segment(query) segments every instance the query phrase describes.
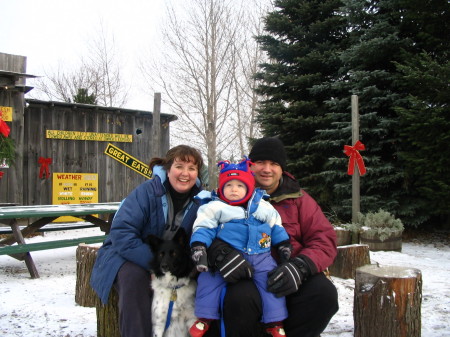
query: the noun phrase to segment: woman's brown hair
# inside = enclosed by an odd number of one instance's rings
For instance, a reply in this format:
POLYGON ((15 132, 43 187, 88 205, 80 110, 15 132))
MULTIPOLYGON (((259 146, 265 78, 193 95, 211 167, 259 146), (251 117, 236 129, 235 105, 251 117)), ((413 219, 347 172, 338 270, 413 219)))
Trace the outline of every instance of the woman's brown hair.
POLYGON ((192 159, 194 164, 197 165, 199 176, 203 165, 203 160, 200 152, 196 149, 187 145, 179 145, 170 149, 167 153, 165 158, 160 158, 156 157, 151 159, 149 166, 152 171, 154 166, 159 165, 163 167, 168 172, 173 163, 176 157, 183 161, 188 162, 192 159))

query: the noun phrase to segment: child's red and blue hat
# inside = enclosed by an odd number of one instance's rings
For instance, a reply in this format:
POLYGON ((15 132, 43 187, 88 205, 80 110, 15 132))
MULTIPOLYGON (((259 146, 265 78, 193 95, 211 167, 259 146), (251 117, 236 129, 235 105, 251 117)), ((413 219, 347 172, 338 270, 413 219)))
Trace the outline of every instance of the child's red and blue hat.
POLYGON ((218 163, 220 170, 218 185, 218 194, 219 198, 231 205, 236 206, 245 204, 249 200, 252 195, 255 188, 255 181, 254 174, 249 167, 253 164, 245 155, 243 160, 237 164, 226 161, 222 161, 218 163), (223 194, 223 189, 226 183, 234 179, 238 180, 244 183, 247 187, 247 192, 243 199, 237 200, 232 201, 227 199, 223 194))

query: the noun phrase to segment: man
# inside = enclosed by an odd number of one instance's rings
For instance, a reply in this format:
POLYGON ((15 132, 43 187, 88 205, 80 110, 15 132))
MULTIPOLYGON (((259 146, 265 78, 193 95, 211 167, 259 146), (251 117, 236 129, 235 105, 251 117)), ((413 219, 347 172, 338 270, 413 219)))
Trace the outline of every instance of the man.
MULTIPOLYGON (((249 156, 254 165, 252 167, 258 187, 265 189, 270 196, 270 202, 281 215, 283 225, 289 235, 292 248, 292 257, 269 273, 268 290, 279 296, 285 296, 289 317, 283 322, 287 337, 317 337, 324 331, 331 318, 338 310, 337 290, 323 272, 327 268, 333 263, 337 253, 335 231, 314 199, 301 189, 294 177, 286 171, 286 155, 283 143, 277 138, 267 137, 256 141, 249 156)), ((247 281, 251 275, 248 264, 238 252, 220 240, 216 240, 209 249, 209 263, 217 268, 228 282, 227 292, 224 298, 224 319, 227 337, 236 337, 263 336, 259 323, 262 310, 261 300, 252 282, 247 281)), ((206 336, 216 336, 212 333, 206 336)))

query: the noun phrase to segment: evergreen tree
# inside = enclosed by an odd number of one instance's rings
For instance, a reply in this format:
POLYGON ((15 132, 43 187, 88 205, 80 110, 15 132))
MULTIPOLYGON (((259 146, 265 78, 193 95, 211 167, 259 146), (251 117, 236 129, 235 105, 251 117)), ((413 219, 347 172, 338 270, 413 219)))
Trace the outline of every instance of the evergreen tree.
POLYGON ((428 54, 424 53, 413 58, 404 65, 398 65, 399 70, 403 73, 402 83, 406 87, 411 88, 407 107, 397 108, 400 116, 400 134, 403 146, 399 156, 403 161, 405 173, 405 187, 408 191, 413 202, 420 206, 415 215, 416 222, 420 223, 430 218, 437 217, 440 224, 449 224, 450 214, 450 150, 448 146, 450 139, 450 64, 448 60, 441 65, 428 54))
MULTIPOLYGON (((423 194, 416 189, 411 182, 416 180, 412 177, 413 160, 408 164, 407 159, 423 155, 416 146, 410 147, 409 143, 418 135, 410 133, 428 123, 423 118, 426 114, 409 111, 409 116, 415 118, 407 118, 405 107, 414 106, 411 101, 410 93, 420 88, 414 80, 405 81, 405 71, 399 71, 399 65, 406 64, 417 57, 421 50, 430 50, 434 56, 442 60, 447 60, 445 46, 449 47, 449 39, 448 26, 448 3, 444 0, 421 1, 413 0, 400 0, 362 1, 346 0, 345 12, 349 22, 351 45, 341 56, 344 65, 341 71, 343 77, 332 86, 359 96, 360 126, 360 138, 366 146, 366 151, 361 152, 368 168, 367 175, 361 178, 361 211, 366 212, 384 208, 400 217, 409 225, 417 226, 425 221, 430 214, 423 194)), ((338 173, 345 170, 343 163, 347 163, 349 159, 336 155, 329 160, 327 169, 319 174, 328 184, 334 182, 333 193, 329 205, 342 217, 349 220, 351 212, 351 178, 338 173)), ((331 113, 332 129, 321 130, 319 138, 347 144, 351 142, 351 130, 350 97, 338 96, 328 102, 331 113)), ((431 88, 441 93, 443 87, 430 82, 431 88)), ((433 189, 431 175, 427 181, 427 189, 433 189)), ((444 193, 446 184, 442 180, 441 188, 444 193)))
POLYGON ((327 187, 318 183, 313 174, 322 171, 332 148, 326 144, 311 145, 311 140, 316 137, 316 130, 327 127, 329 123, 325 101, 330 99, 333 94, 326 82, 337 78, 340 65, 339 52, 346 48, 347 35, 345 21, 338 11, 343 3, 339 0, 275 0, 276 10, 268 14, 265 21, 267 35, 256 37, 262 49, 268 53, 271 62, 263 64, 257 77, 260 81, 257 91, 268 98, 262 103, 258 119, 265 135, 273 136, 278 135, 283 140, 289 157, 288 168, 300 181, 320 202, 328 195, 327 187))
POLYGON ((279 135, 287 146, 289 159, 288 167, 313 194, 325 210, 330 210, 345 222, 351 219, 351 177, 346 174, 348 159, 343 153, 343 145, 351 145, 351 94, 359 96, 360 139, 366 146, 366 151, 361 152, 367 167, 367 174, 361 178, 361 211, 368 212, 382 208, 393 213, 407 224, 417 226, 432 216, 448 217, 449 192, 449 151, 445 145, 449 137, 448 84, 448 59, 450 44, 450 3, 446 0, 353 0, 331 1, 279 1, 275 2, 278 9, 267 16, 266 23, 268 35, 258 37, 263 49, 269 53, 272 63, 264 64, 258 76, 261 82, 258 90, 268 98, 263 103, 259 118, 265 135, 279 135))
POLYGON ((392 61, 402 61, 402 51, 409 43, 404 39, 399 39, 398 13, 391 8, 393 2, 388 0, 374 1, 356 0, 344 0, 350 34, 351 46, 340 55, 343 65, 340 71, 342 77, 331 86, 342 94, 328 101, 333 128, 321 131, 320 139, 331 139, 338 144, 341 152, 330 159, 326 170, 319 174, 329 183, 333 183, 333 194, 328 205, 347 221, 351 218, 351 177, 346 174, 348 158, 342 154, 343 145, 351 145, 351 113, 350 100, 351 94, 359 95, 360 139, 366 146, 366 151, 361 152, 367 167, 367 174, 361 178, 361 212, 375 211, 381 208, 399 215, 412 214, 414 205, 402 204, 405 192, 402 188, 403 180, 403 172, 398 161, 398 116, 393 107, 402 103, 402 95, 396 86, 398 74, 392 61))
POLYGON ((446 0, 398 0, 402 16, 400 24, 400 37, 411 40, 408 49, 404 50, 405 55, 403 63, 396 63, 397 68, 401 75, 400 86, 407 95, 407 104, 397 108, 400 120, 401 149, 399 156, 405 171, 405 180, 404 187, 410 196, 408 201, 417 205, 416 211, 411 218, 411 223, 417 225, 427 220, 430 225, 450 225, 450 211, 448 207, 450 203, 450 149, 447 145, 450 134, 450 70, 448 57, 450 53, 450 3, 446 0))
POLYGON ((89 96, 88 90, 83 88, 79 88, 76 95, 73 96, 73 99, 74 103, 86 104, 90 104, 94 105, 97 104, 97 99, 95 94, 90 94, 89 96))

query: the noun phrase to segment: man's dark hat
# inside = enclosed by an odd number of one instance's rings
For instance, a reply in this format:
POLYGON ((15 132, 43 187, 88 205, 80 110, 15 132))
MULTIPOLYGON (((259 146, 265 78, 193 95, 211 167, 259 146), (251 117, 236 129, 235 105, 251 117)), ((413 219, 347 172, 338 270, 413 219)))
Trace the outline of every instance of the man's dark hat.
POLYGON ((263 137, 265 138, 258 139, 253 146, 249 155, 250 161, 255 162, 261 160, 269 160, 278 163, 282 168, 284 172, 286 169, 286 164, 287 158, 285 150, 284 145, 280 139, 273 137, 263 137))

